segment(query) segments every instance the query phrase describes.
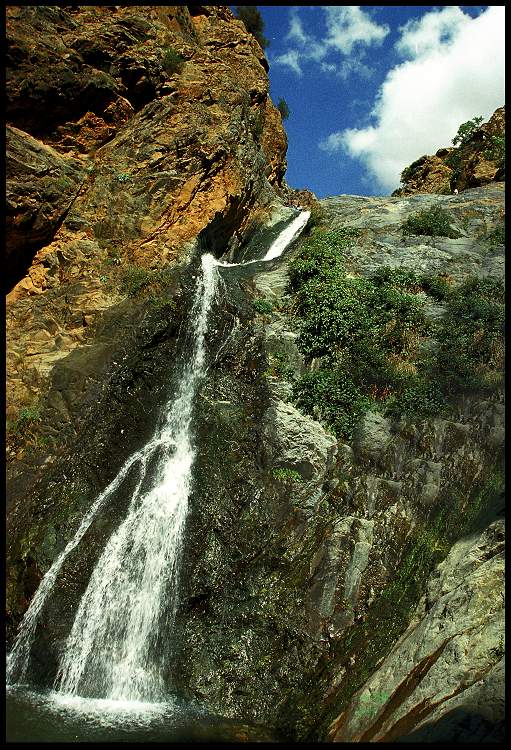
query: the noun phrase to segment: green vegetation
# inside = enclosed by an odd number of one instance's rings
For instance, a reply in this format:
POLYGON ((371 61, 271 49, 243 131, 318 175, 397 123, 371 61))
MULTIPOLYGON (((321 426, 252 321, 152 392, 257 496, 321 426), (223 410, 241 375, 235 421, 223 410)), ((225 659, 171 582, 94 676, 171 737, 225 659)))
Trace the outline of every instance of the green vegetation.
POLYGON ((130 181, 131 177, 130 173, 119 173, 115 175, 115 179, 119 182, 121 183, 125 183, 130 181))
POLYGON ((21 409, 17 418, 13 421, 7 421, 6 428, 7 433, 10 433, 14 435, 22 435, 31 429, 36 423, 40 421, 40 410, 36 405, 31 407, 26 407, 21 409))
POLYGON ((298 471, 286 468, 279 468, 271 470, 273 477, 279 481, 286 482, 299 482, 303 481, 303 477, 301 475, 298 471))
POLYGON ((280 97, 277 106, 277 108, 281 114, 282 120, 287 120, 290 114, 289 108, 285 99, 281 98, 280 97))
POLYGON ((252 302, 253 307, 258 313, 265 314, 270 314, 273 310, 273 304, 267 300, 263 299, 257 299, 252 302))
POLYGON ((446 313, 437 333, 439 347, 432 361, 426 364, 431 378, 435 378, 446 395, 468 390, 490 390, 503 382, 505 353, 504 334, 505 321, 504 288, 502 283, 489 278, 483 279, 470 278, 450 292, 446 313))
POLYGON ((401 183, 405 184, 411 178, 418 167, 422 165, 424 161, 427 157, 423 155, 416 160, 402 171, 400 178, 401 183))
POLYGON ((328 425, 333 433, 338 437, 350 438, 358 421, 371 404, 371 400, 365 397, 350 375, 339 368, 324 366, 321 370, 304 375, 294 386, 294 394, 297 406, 306 413, 317 418, 318 417, 328 425))
POLYGON ((12 420, 7 420, 6 427, 6 455, 9 457, 15 456, 19 457, 21 451, 24 455, 29 456, 42 449, 46 448, 49 443, 49 437, 38 434, 41 424, 41 412, 40 408, 36 403, 31 406, 27 407, 21 409, 16 419, 12 420))
POLYGON ((270 42, 263 34, 264 28, 264 21, 257 7, 255 6, 235 6, 235 10, 239 19, 243 22, 247 31, 251 33, 261 46, 263 50, 269 46, 270 42))
POLYGON ((295 380, 295 373, 293 368, 288 363, 288 357, 283 351, 269 354, 269 366, 263 375, 270 376, 291 381, 295 380))
POLYGON ((422 210, 409 216, 403 224, 402 229, 404 235, 417 235, 438 236, 452 238, 457 238, 461 235, 450 227, 450 218, 448 212, 439 206, 435 206, 422 210))
POLYGON ((504 221, 496 226, 488 236, 487 240, 491 246, 493 246, 501 244, 505 244, 505 226, 504 221))
POLYGON ((310 216, 306 227, 310 230, 316 227, 320 227, 325 223, 326 217, 323 209, 320 203, 316 201, 313 205, 310 210, 310 216))
POLYGON ((462 159, 462 155, 460 151, 455 148, 451 153, 446 156, 443 162, 453 170, 450 180, 451 186, 454 186, 459 177, 461 173, 462 159))
POLYGON ((453 146, 463 146, 468 142, 476 130, 479 128, 483 121, 483 117, 477 116, 461 125, 452 141, 453 146))
POLYGON ((180 72, 185 62, 185 58, 182 57, 182 55, 172 48, 170 47, 164 50, 163 57, 162 61, 164 70, 170 75, 176 72, 180 72))
POLYGON ((134 296, 143 288, 150 284, 154 277, 154 273, 138 265, 128 265, 123 271, 121 286, 122 291, 129 296, 134 296))
POLYGON ((121 265, 121 249, 109 243, 103 245, 107 252, 107 257, 104 262, 108 265, 121 265))
POLYGON ((359 230, 345 227, 331 231, 314 230, 289 268, 293 294, 292 311, 299 323, 298 347, 308 362, 315 360, 316 368, 295 381, 293 388, 296 405, 306 413, 320 420, 340 438, 349 440, 359 419, 370 408, 398 417, 404 414, 420 418, 448 413, 454 396, 464 391, 489 390, 502 382, 504 361, 504 305, 502 284, 497 281, 469 279, 456 287, 447 275, 421 274, 401 268, 380 268, 367 279, 345 274, 343 259, 346 248, 358 239, 359 230), (426 317, 424 307, 427 296, 441 302, 446 311, 440 322, 434 323, 426 317))
POLYGON ((505 167, 505 134, 500 135, 494 135, 489 138, 490 144, 484 153, 485 158, 495 161, 499 164, 499 167, 505 167))

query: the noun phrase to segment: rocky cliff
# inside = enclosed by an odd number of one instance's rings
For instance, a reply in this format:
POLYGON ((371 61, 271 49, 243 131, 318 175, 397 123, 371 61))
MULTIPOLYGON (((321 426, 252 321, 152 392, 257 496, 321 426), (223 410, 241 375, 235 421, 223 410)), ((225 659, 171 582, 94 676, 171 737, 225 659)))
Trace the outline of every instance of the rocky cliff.
POLYGON ((423 155, 405 169, 401 176, 402 186, 393 192, 393 196, 405 196, 420 193, 432 193, 451 194, 455 189, 459 191, 483 185, 493 181, 503 181, 505 177, 504 157, 503 153, 505 134, 505 107, 499 107, 487 122, 475 129, 468 139, 457 147, 440 148, 435 155, 423 155), (497 148, 494 139, 499 139, 502 143, 497 148))
MULTIPOLYGON (((208 226, 211 245, 238 244, 241 236, 282 201, 287 143, 280 116, 268 96, 268 66, 261 47, 226 7, 220 6, 28 6, 10 7, 7 12, 7 261, 7 414, 11 425, 20 426, 18 438, 27 437, 37 420, 24 420, 23 414, 39 414, 55 363, 96 340, 94 329, 103 312, 122 302, 135 287, 155 280, 157 273, 187 257, 198 234, 208 226)), ((10 458, 22 458, 19 439, 11 441, 10 458)), ((64 418, 68 406, 62 401, 59 408, 64 418)))
MULTIPOLYGON (((263 724, 289 740, 386 741, 436 731, 440 738, 500 738, 502 714, 503 370, 502 310, 504 184, 496 181, 458 194, 381 198, 343 195, 321 201, 322 217, 281 259, 223 270, 222 292, 214 306, 207 339, 208 372, 197 399, 193 423, 197 446, 175 634, 160 644, 172 657, 171 690, 224 717, 263 724), (418 213, 440 209, 449 218, 448 234, 405 233, 402 228, 418 213), (437 390, 420 368, 446 386, 437 390)), ((8 296, 9 481, 7 619, 10 639, 40 581, 73 534, 87 510, 123 464, 152 434, 160 411, 176 388, 173 364, 187 345, 187 319, 203 250, 232 261, 252 257, 293 215, 284 181, 285 135, 269 97, 263 51, 224 6, 165 7, 10 8, 10 228, 13 286, 8 296), (52 110, 47 122, 33 114, 45 97, 52 110)), ((78 546, 68 555, 40 619, 32 651, 30 682, 49 687, 81 596, 108 537, 126 513, 126 494, 118 491, 95 518, 78 546)))

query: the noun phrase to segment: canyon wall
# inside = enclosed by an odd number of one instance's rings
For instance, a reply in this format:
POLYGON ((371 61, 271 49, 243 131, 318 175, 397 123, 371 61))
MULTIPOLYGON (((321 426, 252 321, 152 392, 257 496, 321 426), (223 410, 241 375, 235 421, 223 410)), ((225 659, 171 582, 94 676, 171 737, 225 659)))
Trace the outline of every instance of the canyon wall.
MULTIPOLYGON (((302 326, 288 270, 315 232, 311 228, 284 256, 262 265, 225 269, 207 337, 208 375, 198 394, 193 426, 198 449, 185 543, 177 628, 163 645, 172 656, 171 688, 224 716, 265 724, 289 739, 324 741, 395 740, 452 719, 447 737, 459 738, 470 720, 484 740, 502 720, 502 584, 504 398, 501 380, 485 391, 460 394, 448 415, 394 418, 382 413, 383 391, 375 386, 373 404, 349 438, 335 435, 319 413, 305 414, 296 402, 294 387, 300 378, 321 368, 321 358, 305 357, 299 345, 302 326)), ((8 8, 8 241, 7 352, 8 465, 7 626, 10 640, 42 577, 74 533, 86 511, 129 456, 152 436, 158 416, 176 387, 173 365, 186 343, 186 325, 202 251, 230 261, 245 259, 292 215, 286 202, 313 202, 311 195, 289 191, 284 181, 286 136, 268 94, 267 64, 260 46, 225 6, 36 6, 8 8)), ((341 195, 321 201, 324 236, 350 226, 359 233, 341 256, 346 273, 362 281, 384 267, 444 276, 454 288, 470 277, 500 282, 504 272, 503 218, 504 184, 495 180, 453 195, 425 194, 384 198, 341 195), (413 213, 437 206, 448 212, 456 237, 403 236, 401 226, 413 213)), ((126 494, 116 493, 67 560, 42 616, 32 651, 30 681, 49 687, 81 596, 108 537, 126 512, 126 494)), ((415 288, 430 321, 442 321, 447 309, 433 297, 415 288)), ((438 343, 432 335, 421 343, 433 350, 438 343)))

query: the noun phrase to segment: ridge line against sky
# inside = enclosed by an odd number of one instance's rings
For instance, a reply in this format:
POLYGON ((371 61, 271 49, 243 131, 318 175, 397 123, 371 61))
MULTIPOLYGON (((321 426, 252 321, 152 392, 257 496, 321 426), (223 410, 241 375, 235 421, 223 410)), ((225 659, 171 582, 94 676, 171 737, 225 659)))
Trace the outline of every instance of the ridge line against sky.
POLYGON ((273 101, 285 98, 291 113, 285 125, 289 140, 287 181, 292 187, 312 189, 319 197, 338 194, 385 195, 398 187, 401 170, 424 154, 431 154, 450 143, 461 123, 481 114, 486 121, 496 108, 504 104, 504 5, 496 6, 258 6, 265 23, 264 35, 271 41, 266 53, 270 66, 270 88, 273 101))

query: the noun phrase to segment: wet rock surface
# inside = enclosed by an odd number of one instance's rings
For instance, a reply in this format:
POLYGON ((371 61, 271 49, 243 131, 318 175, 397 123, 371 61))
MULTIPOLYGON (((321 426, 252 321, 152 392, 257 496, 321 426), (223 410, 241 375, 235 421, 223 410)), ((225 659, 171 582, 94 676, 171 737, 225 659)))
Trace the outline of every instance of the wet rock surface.
MULTIPOLYGON (((293 381, 307 369, 296 343, 300 324, 290 311, 287 264, 292 248, 280 260, 225 270, 207 335, 208 371, 195 405, 194 430, 197 452, 183 558, 177 630, 164 644, 173 660, 167 684, 229 719, 276 728, 290 739, 400 738, 457 713, 480 717, 480 731, 499 722, 501 596, 503 393, 460 397, 454 417, 391 421, 369 413, 351 445, 337 442, 324 426, 300 413, 293 401, 293 381), (406 577, 411 562, 424 559, 424 580, 406 577), (396 700, 380 699, 389 679, 396 700), (472 649, 471 621, 481 639, 472 649), (253 303, 269 302, 261 313, 253 303)), ((13 8, 9 12, 11 130, 29 149, 77 177, 65 208, 57 200, 43 216, 62 224, 36 253, 27 275, 9 293, 7 316, 8 417, 15 420, 21 407, 39 398, 38 416, 31 416, 41 439, 32 453, 16 444, 9 470, 8 565, 8 629, 11 638, 42 576, 73 534, 93 500, 152 433, 160 411, 175 389, 176 368, 187 345, 187 318, 202 252, 209 250, 231 262, 248 258, 264 238, 258 226, 270 216, 270 235, 289 212, 279 196, 285 165, 285 137, 270 101, 263 52, 226 7, 152 7, 59 8, 13 8), (51 101, 63 86, 63 106, 55 108, 51 132, 40 132, 30 115, 36 102, 51 101), (69 104, 82 90, 84 69, 96 94, 89 112, 69 104), (29 63, 46 72, 42 86, 35 85, 25 108, 23 86, 29 63), (172 46, 186 59, 180 74, 164 72, 162 50, 172 46), (137 266, 150 275, 138 291, 127 286, 126 267, 137 266), (37 38, 32 64, 27 53, 30 38, 37 38)), ((497 182, 453 196, 419 195, 403 198, 339 196, 321 201, 329 225, 360 227, 362 240, 345 251, 346 270, 362 277, 385 265, 447 274, 457 281, 472 275, 502 278, 505 247, 487 240, 502 220, 504 188, 497 182), (438 203, 449 211, 460 239, 403 237, 399 226, 410 213, 438 203)), ((120 491, 99 515, 65 566, 44 612, 34 645, 31 680, 50 686, 81 594, 106 540, 126 512, 126 494, 120 491)), ((430 316, 442 317, 442 306, 426 300, 430 316)))

